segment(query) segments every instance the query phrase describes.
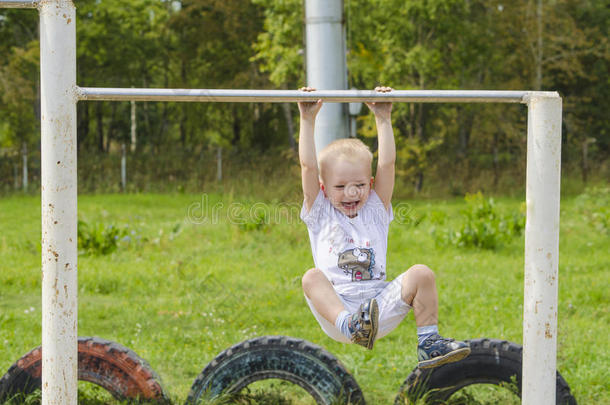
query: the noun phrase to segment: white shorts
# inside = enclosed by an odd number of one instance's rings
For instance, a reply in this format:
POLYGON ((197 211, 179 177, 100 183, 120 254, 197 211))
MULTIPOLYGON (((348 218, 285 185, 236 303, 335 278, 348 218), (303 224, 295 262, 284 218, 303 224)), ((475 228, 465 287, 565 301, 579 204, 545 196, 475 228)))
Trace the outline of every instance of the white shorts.
MULTIPOLYGON (((412 308, 401 299, 401 282, 405 272, 390 282, 382 281, 370 281, 356 282, 334 286, 336 293, 349 313, 353 313, 357 311, 360 305, 372 298, 376 298, 379 308, 379 325, 377 339, 386 335, 396 328, 412 308)), ((325 333, 334 340, 345 343, 350 343, 350 340, 333 324, 320 315, 306 295, 305 298, 314 316, 325 333)))

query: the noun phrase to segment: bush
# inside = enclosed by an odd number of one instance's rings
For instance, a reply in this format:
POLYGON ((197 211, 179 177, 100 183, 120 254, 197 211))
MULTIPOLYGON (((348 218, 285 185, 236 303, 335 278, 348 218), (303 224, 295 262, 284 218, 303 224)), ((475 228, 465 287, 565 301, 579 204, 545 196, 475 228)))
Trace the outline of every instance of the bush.
POLYGON ((79 219, 78 224, 78 246, 79 254, 96 255, 105 255, 114 252, 118 247, 121 239, 129 237, 127 228, 120 229, 114 225, 106 225, 99 223, 91 225, 79 219))
POLYGON ((504 243, 510 242, 514 238, 522 234, 525 224, 525 215, 521 212, 514 212, 504 215, 499 213, 492 198, 484 198, 482 194, 479 192, 475 194, 467 194, 465 198, 468 207, 461 211, 462 222, 457 231, 445 226, 446 217, 438 213, 431 215, 435 219, 431 222, 436 224, 431 231, 437 245, 453 245, 459 247, 472 247, 486 249, 495 249, 504 243))
POLYGON ((245 232, 258 231, 267 228, 268 224, 268 220, 265 214, 260 212, 258 212, 248 217, 244 218, 240 218, 240 222, 238 223, 239 229, 245 232))

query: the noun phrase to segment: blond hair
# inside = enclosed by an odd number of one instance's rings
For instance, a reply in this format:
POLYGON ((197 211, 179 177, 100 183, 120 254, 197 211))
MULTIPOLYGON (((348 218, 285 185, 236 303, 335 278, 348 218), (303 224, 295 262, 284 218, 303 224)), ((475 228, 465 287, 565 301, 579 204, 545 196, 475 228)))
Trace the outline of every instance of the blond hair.
POLYGON ((333 161, 342 160, 350 162, 361 162, 367 165, 370 170, 371 168, 373 155, 369 148, 361 140, 354 138, 346 138, 333 141, 320 151, 318 158, 320 177, 324 179, 329 167, 329 163, 333 161))

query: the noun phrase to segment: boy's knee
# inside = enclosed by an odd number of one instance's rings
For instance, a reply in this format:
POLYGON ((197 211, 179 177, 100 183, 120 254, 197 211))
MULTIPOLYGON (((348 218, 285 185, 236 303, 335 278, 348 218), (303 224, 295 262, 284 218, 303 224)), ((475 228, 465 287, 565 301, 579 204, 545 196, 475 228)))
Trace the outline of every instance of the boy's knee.
POLYGON ((435 281, 435 275, 433 271, 427 266, 422 264, 417 264, 412 266, 408 270, 408 272, 419 280, 424 281, 435 281))
POLYGON ((312 268, 305 272, 305 273, 302 278, 302 287, 305 292, 309 291, 315 284, 318 277, 322 274, 320 270, 316 268, 312 268))

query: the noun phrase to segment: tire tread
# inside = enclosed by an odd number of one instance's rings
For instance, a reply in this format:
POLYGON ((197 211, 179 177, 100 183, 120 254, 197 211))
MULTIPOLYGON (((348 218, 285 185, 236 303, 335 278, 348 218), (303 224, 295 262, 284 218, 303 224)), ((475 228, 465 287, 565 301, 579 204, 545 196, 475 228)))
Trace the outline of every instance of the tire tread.
MULTIPOLYGON (((149 402, 162 403, 169 403, 160 378, 147 362, 130 349, 115 342, 97 337, 78 337, 78 379, 82 381, 88 381, 104 388, 119 400, 134 399, 138 398, 149 402)), ((41 387, 42 351, 40 346, 31 350, 16 361, 0 379, 0 403, 18 393, 28 394, 41 387)))
MULTIPOLYGON (((186 402, 187 405, 196 404, 218 375, 217 373, 225 369, 229 370, 244 367, 240 362, 246 354, 263 351, 269 355, 290 351, 292 356, 299 356, 307 366, 311 366, 315 363, 334 376, 335 381, 341 382, 341 390, 346 392, 351 404, 364 404, 364 399, 361 391, 355 380, 338 359, 324 349, 306 340, 283 336, 263 336, 241 342, 220 353, 202 370, 193 383, 186 402)), ((257 375, 247 384, 268 378, 281 378, 274 374, 274 370, 268 368, 262 371, 257 371, 257 375)), ((301 387, 313 395, 311 390, 325 388, 318 386, 314 389, 315 381, 300 381, 309 387, 301 387)), ((222 381, 222 390, 231 392, 231 385, 239 384, 239 382, 233 381, 222 381)), ((325 392, 325 397, 321 403, 334 403, 332 397, 333 393, 325 392)), ((239 386, 237 391, 244 387, 239 386)))

